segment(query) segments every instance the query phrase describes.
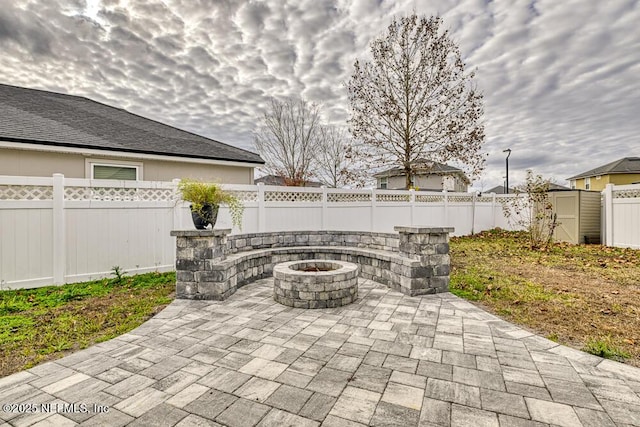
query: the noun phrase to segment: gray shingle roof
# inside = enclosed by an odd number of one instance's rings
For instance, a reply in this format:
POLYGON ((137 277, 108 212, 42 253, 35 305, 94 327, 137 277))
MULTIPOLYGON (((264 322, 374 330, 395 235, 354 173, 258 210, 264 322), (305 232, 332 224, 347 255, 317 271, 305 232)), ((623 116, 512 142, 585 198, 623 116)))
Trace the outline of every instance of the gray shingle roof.
MULTIPOLYGON (((267 175, 254 179, 254 184, 262 183, 266 185, 281 186, 287 186, 286 181, 284 177, 280 176, 271 175, 267 175)), ((305 181, 304 187, 315 187, 317 188, 322 186, 323 184, 319 182, 311 181, 305 181)))
POLYGON ((59 146, 183 157, 253 163, 264 163, 258 154, 182 130, 82 97, 0 84, 0 140, 59 146))
POLYGON ((635 173, 640 173, 640 157, 626 157, 588 171, 584 172, 572 177, 566 179, 570 180, 612 174, 635 173))
MULTIPOLYGON (((414 165, 416 174, 448 174, 446 173, 458 174, 462 176, 467 180, 468 179, 462 170, 456 167, 420 158, 411 163, 414 165)), ((399 167, 395 167, 380 172, 373 175, 376 178, 404 175, 405 172, 403 168, 399 167)))

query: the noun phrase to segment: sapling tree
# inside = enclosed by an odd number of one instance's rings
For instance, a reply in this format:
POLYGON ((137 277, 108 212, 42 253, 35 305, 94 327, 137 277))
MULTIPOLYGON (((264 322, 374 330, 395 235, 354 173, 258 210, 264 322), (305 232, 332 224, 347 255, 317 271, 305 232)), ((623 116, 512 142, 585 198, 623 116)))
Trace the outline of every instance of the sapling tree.
POLYGON ((547 249, 552 242, 554 232, 559 224, 548 192, 551 181, 539 175, 534 175, 533 170, 527 170, 525 184, 515 187, 514 196, 505 200, 503 204, 503 211, 505 216, 513 224, 526 230, 528 234, 531 248, 536 249, 547 249))

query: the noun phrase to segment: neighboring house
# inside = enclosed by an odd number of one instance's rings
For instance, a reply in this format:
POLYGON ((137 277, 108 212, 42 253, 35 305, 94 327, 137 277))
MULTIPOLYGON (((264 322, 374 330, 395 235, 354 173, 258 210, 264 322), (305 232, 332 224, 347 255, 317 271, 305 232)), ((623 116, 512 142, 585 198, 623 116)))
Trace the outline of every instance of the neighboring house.
POLYGON ((224 183, 253 184, 254 168, 265 164, 260 155, 185 131, 82 97, 0 84, 0 175, 45 176, 61 173, 70 178, 169 181, 175 178, 191 178, 224 183))
POLYGON ((596 191, 600 191, 604 190, 607 184, 623 185, 628 184, 632 184, 640 181, 640 157, 626 157, 607 164, 572 177, 568 178, 572 189, 580 189, 596 191))
MULTIPOLYGON (((496 186, 490 189, 483 192, 483 193, 488 194, 492 193, 499 194, 506 194, 505 191, 505 187, 506 186, 502 185, 500 186, 496 186)), ((509 194, 513 194, 517 191, 515 189, 510 187, 509 190, 509 194)))
MULTIPOLYGON (((254 184, 263 183, 264 185, 283 186, 288 186, 286 178, 281 176, 271 175, 267 175, 254 180, 254 184)), ((306 187, 321 187, 323 184, 319 182, 310 181, 306 181, 303 186, 306 187)))
POLYGON ((549 190, 554 191, 558 191, 571 190, 570 188, 565 186, 553 183, 550 183, 549 186, 549 190))
MULTIPOLYGON (((413 187, 426 191, 441 191, 445 190, 455 192, 466 192, 470 183, 470 181, 461 169, 441 163, 418 159, 413 164, 414 172, 411 178, 413 187)), ((404 169, 396 167, 375 174, 376 181, 378 189, 406 189, 406 177, 404 169)))
MULTIPOLYGON (((493 193, 498 194, 505 194, 505 189, 504 185, 500 186, 496 186, 483 192, 487 194, 493 193)), ((568 187, 553 183, 549 183, 549 190, 553 191, 557 191, 570 190, 570 188, 568 187)), ((515 188, 509 188, 509 194, 513 194, 519 191, 515 188)))

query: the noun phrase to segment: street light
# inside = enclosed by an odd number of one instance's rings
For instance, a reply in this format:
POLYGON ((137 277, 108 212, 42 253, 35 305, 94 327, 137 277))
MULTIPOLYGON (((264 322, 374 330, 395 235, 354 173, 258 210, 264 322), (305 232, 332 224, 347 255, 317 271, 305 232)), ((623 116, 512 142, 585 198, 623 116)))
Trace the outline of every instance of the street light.
POLYGON ((509 157, 511 153, 511 149, 510 148, 508 149, 503 150, 503 154, 504 152, 508 153, 506 159, 506 181, 505 194, 509 194, 509 157))

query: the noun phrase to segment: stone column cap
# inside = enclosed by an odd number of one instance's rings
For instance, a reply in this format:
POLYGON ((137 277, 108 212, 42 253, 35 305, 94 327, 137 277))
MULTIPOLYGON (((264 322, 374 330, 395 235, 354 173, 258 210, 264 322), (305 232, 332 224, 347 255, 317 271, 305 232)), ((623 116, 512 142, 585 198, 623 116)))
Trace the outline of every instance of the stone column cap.
POLYGON ((211 229, 209 230, 172 230, 170 233, 171 236, 180 237, 220 237, 225 236, 231 233, 231 229, 211 229))
POLYGON ((395 226, 394 230, 400 233, 417 233, 421 234, 426 233, 450 233, 454 232, 455 228, 453 227, 440 227, 424 226, 395 226))

